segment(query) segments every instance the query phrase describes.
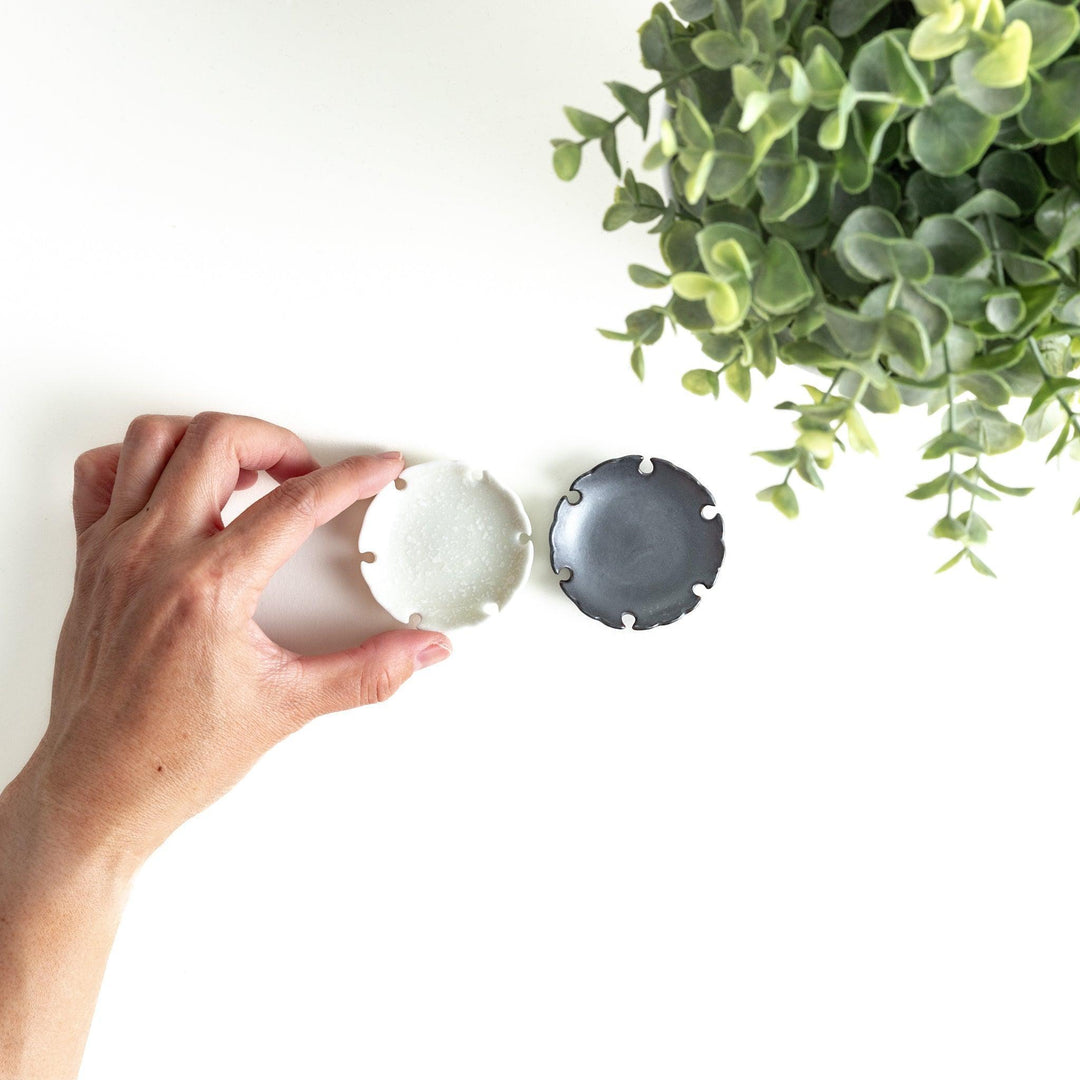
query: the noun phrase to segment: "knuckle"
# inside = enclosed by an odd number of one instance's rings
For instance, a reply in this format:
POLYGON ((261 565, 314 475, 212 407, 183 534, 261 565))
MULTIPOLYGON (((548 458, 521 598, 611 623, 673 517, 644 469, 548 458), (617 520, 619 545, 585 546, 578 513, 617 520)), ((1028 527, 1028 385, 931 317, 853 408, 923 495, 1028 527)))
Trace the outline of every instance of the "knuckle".
POLYGON ((139 448, 155 445, 167 438, 169 430, 167 422, 163 417, 150 414, 143 414, 135 417, 130 423, 125 436, 125 443, 139 448))
POLYGON ((315 482, 308 476, 288 478, 279 485, 276 496, 293 514, 306 520, 314 520, 317 514, 318 504, 318 492, 315 482))
POLYGON ((95 451, 89 450, 78 455, 74 462, 73 471, 76 484, 83 484, 93 479, 97 473, 97 456, 95 451))
POLYGON ((232 420, 228 413, 214 411, 203 411, 194 416, 189 425, 188 432, 198 441, 207 444, 222 443, 227 439, 232 420))
POLYGON ((380 666, 371 671, 365 671, 360 680, 360 705, 368 705, 382 703, 389 699, 393 694, 396 688, 390 671, 385 667, 380 666))

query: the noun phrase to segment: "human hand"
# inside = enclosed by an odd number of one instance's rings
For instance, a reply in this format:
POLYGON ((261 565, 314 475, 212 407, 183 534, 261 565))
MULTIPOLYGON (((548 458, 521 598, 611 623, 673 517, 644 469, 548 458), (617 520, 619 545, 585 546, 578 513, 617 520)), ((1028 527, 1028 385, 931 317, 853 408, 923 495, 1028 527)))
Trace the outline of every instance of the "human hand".
POLYGON ((354 457, 322 469, 294 433, 253 418, 205 412, 195 417, 142 416, 132 422, 123 444, 91 450, 76 462, 73 505, 77 539, 75 594, 58 642, 49 728, 19 781, 33 784, 39 808, 48 808, 51 835, 137 865, 179 825, 229 790, 267 749, 317 715, 385 700, 416 670, 447 657, 451 646, 442 634, 409 629, 386 632, 353 649, 322 657, 302 657, 272 642, 253 621, 256 604, 269 579, 317 527, 394 479, 404 465, 400 456, 354 457), (224 528, 220 512, 234 490, 252 484, 261 469, 281 483, 224 528))

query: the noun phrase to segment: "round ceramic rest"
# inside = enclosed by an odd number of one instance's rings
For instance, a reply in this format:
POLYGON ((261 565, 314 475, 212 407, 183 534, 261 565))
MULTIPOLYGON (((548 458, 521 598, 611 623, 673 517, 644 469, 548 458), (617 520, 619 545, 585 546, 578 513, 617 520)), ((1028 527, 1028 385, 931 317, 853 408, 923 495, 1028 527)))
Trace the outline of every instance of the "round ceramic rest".
POLYGON ((629 626, 641 630, 673 622, 696 606, 700 598, 693 590, 696 585, 712 587, 724 556, 723 525, 710 493, 692 475, 666 461, 653 458, 650 471, 639 455, 606 461, 576 479, 570 489, 581 496, 576 504, 563 497, 557 506, 551 530, 551 561, 556 574, 569 569, 570 575, 560 585, 582 612, 614 628, 629 626))
POLYGON ((375 599, 398 621, 443 632, 480 622, 501 609, 529 575, 533 553, 530 522, 518 497, 483 471, 455 461, 438 461, 405 468, 396 483, 380 491, 368 508, 359 537, 360 552, 371 553, 362 570, 375 599))

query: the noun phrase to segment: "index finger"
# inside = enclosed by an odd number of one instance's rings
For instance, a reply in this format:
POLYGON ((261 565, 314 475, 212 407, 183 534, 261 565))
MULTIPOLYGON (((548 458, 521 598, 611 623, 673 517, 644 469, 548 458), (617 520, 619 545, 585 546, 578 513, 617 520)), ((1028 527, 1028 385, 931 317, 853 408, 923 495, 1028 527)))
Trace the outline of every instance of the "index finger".
POLYGON ((319 469, 318 463, 299 437, 292 431, 253 417, 204 411, 194 417, 164 469, 149 500, 149 505, 161 504, 175 508, 181 516, 200 527, 221 527, 220 513, 244 472, 266 471, 275 479, 282 481, 319 469))
POLYGON ((402 456, 395 452, 376 457, 354 456, 332 465, 286 480, 239 515, 214 541, 224 546, 229 564, 238 567, 254 588, 261 591, 273 575, 300 547, 316 528, 330 520, 359 500, 373 496, 400 473, 404 464, 402 456))

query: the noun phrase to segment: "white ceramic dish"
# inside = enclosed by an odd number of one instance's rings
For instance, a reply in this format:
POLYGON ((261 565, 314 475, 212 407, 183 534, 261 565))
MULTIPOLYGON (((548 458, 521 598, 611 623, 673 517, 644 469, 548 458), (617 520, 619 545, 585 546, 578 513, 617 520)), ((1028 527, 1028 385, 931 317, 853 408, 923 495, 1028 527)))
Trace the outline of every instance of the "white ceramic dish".
POLYGON ((405 468, 397 482, 379 493, 368 508, 359 537, 359 551, 368 554, 362 571, 375 599, 398 621, 441 632, 476 624, 501 610, 527 578, 534 558, 530 522, 520 499, 486 472, 457 461, 436 461, 405 468))

